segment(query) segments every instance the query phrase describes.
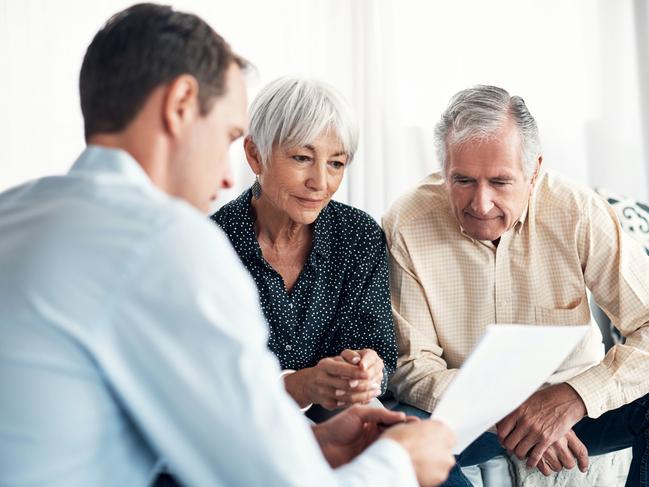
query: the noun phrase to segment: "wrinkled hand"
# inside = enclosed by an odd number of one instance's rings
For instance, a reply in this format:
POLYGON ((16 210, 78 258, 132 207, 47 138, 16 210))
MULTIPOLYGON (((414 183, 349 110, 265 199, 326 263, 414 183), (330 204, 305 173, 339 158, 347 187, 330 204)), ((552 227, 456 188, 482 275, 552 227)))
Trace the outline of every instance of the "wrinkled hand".
POLYGON ((359 382, 357 385, 345 391, 338 391, 338 402, 339 407, 357 403, 367 404, 373 397, 380 395, 381 384, 383 379, 383 373, 384 365, 383 361, 374 350, 370 349, 354 350, 346 349, 339 355, 348 363, 357 366, 361 371, 365 371, 368 375, 367 379, 359 382))
POLYGON ((455 437, 452 431, 439 421, 428 420, 397 425, 388 429, 382 436, 398 442, 409 453, 419 484, 425 487, 438 485, 446 479, 450 470, 456 462, 451 449, 455 443, 455 437))
POLYGON ((346 401, 361 402, 367 401, 372 398, 373 391, 362 390, 358 392, 357 388, 363 383, 368 383, 369 373, 355 365, 347 363, 341 356, 323 358, 314 367, 302 369, 285 377, 284 381, 286 389, 302 408, 310 403, 319 404, 330 410, 344 406, 346 403, 340 399, 344 397, 346 401))
POLYGON ((385 409, 361 406, 356 405, 349 408, 330 419, 313 427, 314 433, 322 451, 329 464, 334 468, 349 462, 375 441, 381 434, 385 427, 416 418, 407 418, 403 412, 396 412, 385 409))
POLYGON ((501 443, 509 452, 514 454, 520 459, 528 458, 527 466, 531 468, 536 467, 543 456, 548 447, 566 435, 576 423, 586 415, 586 408, 580 397, 572 387, 565 383, 552 386, 536 392, 520 406, 497 424, 498 435, 501 443))
POLYGON ((587 449, 571 429, 567 434, 549 447, 546 451, 538 464, 538 468, 544 476, 548 476, 554 472, 560 472, 563 468, 572 469, 578 464, 580 471, 585 473, 588 469, 589 458, 587 449))

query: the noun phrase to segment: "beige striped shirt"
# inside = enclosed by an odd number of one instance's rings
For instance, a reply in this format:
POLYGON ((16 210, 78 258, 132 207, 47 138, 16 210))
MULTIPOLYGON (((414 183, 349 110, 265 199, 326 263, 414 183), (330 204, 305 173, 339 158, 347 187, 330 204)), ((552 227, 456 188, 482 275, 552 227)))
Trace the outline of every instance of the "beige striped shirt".
POLYGON ((400 400, 430 411, 489 324, 521 323, 543 325, 590 325, 589 333, 547 383, 568 382, 583 399, 589 416, 594 418, 609 410, 617 408, 649 392, 649 258, 638 243, 623 232, 614 212, 606 202, 592 192, 572 184, 553 174, 541 173, 522 218, 501 237, 498 247, 487 241, 476 241, 463 232, 451 210, 443 178, 437 173, 426 178, 413 190, 396 201, 383 218, 390 256, 391 295, 399 349, 397 371, 392 377, 390 387, 400 400), (591 318, 587 289, 626 338, 625 345, 615 345, 604 358, 601 334, 591 318))

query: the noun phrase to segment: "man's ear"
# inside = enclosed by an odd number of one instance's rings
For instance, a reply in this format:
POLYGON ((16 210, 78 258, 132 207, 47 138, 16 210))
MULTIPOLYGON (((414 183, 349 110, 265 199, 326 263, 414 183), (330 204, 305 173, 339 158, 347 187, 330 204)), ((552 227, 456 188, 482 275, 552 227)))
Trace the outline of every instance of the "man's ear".
POLYGON ((263 166, 261 156, 257 147, 250 136, 251 135, 245 136, 244 143, 243 143, 247 161, 253 172, 257 175, 261 174, 263 166))
POLYGON ((168 133, 175 137, 179 136, 183 132, 184 128, 200 116, 200 110, 198 97, 199 91, 199 84, 195 77, 190 75, 184 74, 171 81, 168 85, 163 99, 162 114, 164 126, 168 133))
POLYGON ((533 175, 531 179, 531 183, 532 187, 534 186, 538 177, 542 163, 543 159, 542 155, 539 155, 537 161, 536 168, 533 175))

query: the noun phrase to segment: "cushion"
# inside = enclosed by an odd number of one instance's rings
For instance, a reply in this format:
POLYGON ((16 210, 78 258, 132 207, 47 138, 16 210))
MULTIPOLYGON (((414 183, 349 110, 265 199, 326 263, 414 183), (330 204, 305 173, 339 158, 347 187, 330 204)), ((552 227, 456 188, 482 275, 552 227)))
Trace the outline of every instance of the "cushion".
POLYGON ((617 195, 605 189, 597 188, 596 193, 605 198, 615 211, 623 229, 643 246, 649 255, 649 205, 635 200, 617 195))
POLYGON ((535 469, 528 469, 525 464, 514 456, 509 457, 513 463, 518 487, 624 487, 632 456, 630 448, 623 450, 602 455, 589 457, 589 468, 587 473, 582 473, 576 468, 559 472, 546 477, 535 469))

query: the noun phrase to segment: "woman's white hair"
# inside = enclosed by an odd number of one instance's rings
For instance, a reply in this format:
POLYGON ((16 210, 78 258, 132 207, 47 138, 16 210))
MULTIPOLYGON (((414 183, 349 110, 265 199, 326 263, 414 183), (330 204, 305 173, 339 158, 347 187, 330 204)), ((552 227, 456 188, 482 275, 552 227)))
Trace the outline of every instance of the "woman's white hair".
POLYGON ((521 97, 517 96, 510 96, 506 90, 493 86, 478 85, 474 87, 463 90, 453 96, 436 127, 434 137, 437 156, 445 177, 447 169, 447 149, 473 139, 488 139, 494 136, 508 120, 512 120, 520 131, 523 171, 527 178, 532 176, 537 166, 537 162, 541 149, 537 124, 521 97))
POLYGON ((250 108, 249 135, 259 151, 261 162, 265 164, 270 158, 274 146, 304 146, 311 143, 322 134, 329 133, 335 134, 347 156, 348 164, 352 161, 358 145, 358 127, 348 104, 334 88, 320 81, 295 77, 282 77, 266 85, 255 98, 250 108))

